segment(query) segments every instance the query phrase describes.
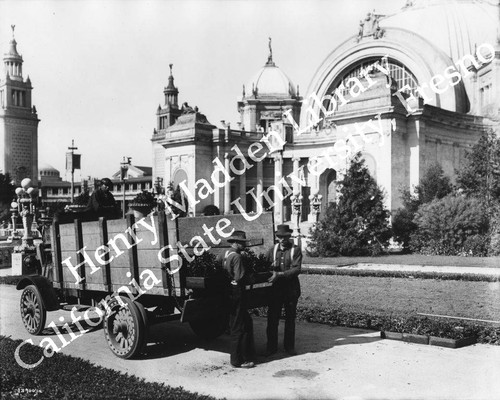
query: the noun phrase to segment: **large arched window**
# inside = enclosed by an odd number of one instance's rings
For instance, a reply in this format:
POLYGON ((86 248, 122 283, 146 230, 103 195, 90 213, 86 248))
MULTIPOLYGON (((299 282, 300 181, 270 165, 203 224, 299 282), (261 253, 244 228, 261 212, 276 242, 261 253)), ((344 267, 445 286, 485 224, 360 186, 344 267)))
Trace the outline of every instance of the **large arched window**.
POLYGON ((374 75, 378 70, 372 67, 375 63, 379 62, 382 67, 389 71, 390 76, 399 89, 407 85, 410 87, 410 91, 406 89, 402 92, 410 93, 417 97, 416 89, 418 85, 417 79, 411 71, 404 65, 397 60, 384 58, 369 58, 362 61, 348 69, 336 79, 328 91, 329 94, 338 99, 337 106, 341 103, 338 97, 335 93, 337 89, 346 99, 350 99, 349 91, 355 84, 355 80, 349 80, 353 78, 359 78, 363 84, 364 76, 368 68, 370 77, 374 75))

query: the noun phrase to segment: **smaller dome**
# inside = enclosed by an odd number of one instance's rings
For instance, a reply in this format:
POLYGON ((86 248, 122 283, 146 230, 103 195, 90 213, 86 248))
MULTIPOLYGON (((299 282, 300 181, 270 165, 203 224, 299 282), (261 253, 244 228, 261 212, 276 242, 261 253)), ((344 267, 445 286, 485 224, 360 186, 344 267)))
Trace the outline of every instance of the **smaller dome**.
POLYGON ((293 83, 283 71, 273 63, 268 62, 255 76, 247 85, 247 90, 251 93, 252 88, 257 91, 256 94, 257 97, 277 97, 288 98, 296 96, 296 90, 293 83))
POLYGON ((58 177, 60 175, 60 171, 55 168, 49 164, 45 163, 39 166, 39 171, 40 175, 54 175, 54 173, 56 173, 58 177))

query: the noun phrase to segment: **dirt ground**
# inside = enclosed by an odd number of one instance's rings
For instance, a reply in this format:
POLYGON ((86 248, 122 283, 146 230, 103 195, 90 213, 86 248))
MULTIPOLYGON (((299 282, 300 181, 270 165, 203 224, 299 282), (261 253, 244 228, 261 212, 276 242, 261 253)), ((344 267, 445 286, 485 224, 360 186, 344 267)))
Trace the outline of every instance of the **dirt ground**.
MULTIPOLYGON (((102 329, 83 335, 62 349, 63 353, 88 360, 97 365, 136 375, 149 381, 162 382, 172 386, 182 386, 188 390, 230 399, 494 399, 500 398, 500 346, 476 345, 458 349, 449 349, 380 339, 378 332, 303 323, 297 324, 297 356, 289 357, 282 351, 270 360, 260 356, 258 366, 252 370, 233 369, 229 363, 229 338, 225 335, 209 343, 197 338, 187 325, 176 322, 156 325, 151 330, 146 353, 138 360, 123 360, 115 357, 107 347, 102 329)), ((17 339, 32 339, 37 346, 43 337, 33 337, 24 330, 19 313, 19 293, 13 286, 0 285, 0 334, 17 339)), ((257 352, 263 353, 265 346, 265 320, 254 317, 254 322, 257 352)), ((68 312, 48 312, 47 325, 52 321, 60 325, 59 316, 70 317, 68 312)), ((56 335, 51 336, 55 342, 59 340, 56 335)))

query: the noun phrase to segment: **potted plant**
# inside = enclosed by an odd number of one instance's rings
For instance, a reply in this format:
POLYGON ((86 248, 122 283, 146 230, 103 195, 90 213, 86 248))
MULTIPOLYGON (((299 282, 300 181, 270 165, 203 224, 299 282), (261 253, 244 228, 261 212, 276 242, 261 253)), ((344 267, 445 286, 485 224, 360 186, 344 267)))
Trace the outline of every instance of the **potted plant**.
POLYGON ((272 274, 272 263, 267 260, 265 254, 256 254, 250 249, 246 248, 241 254, 248 271, 250 271, 251 279, 250 283, 255 284, 267 282, 272 274))
POLYGON ((217 260, 216 256, 208 252, 204 252, 202 255, 193 257, 195 259, 188 263, 186 259, 182 256, 183 260, 183 269, 185 267, 186 287, 190 289, 211 289, 223 287, 227 280, 227 276, 224 272, 221 263, 217 260))
POLYGON ((129 205, 133 211, 136 219, 140 219, 151 212, 156 205, 157 204, 156 200, 154 196, 151 192, 145 190, 136 195, 136 196, 129 205))
POLYGON ((90 195, 88 190, 84 191, 74 198, 74 200, 72 204, 67 206, 66 209, 72 212, 79 213, 84 212, 86 208, 88 205, 90 199, 90 195))
POLYGON ((249 309, 263 307, 267 306, 269 304, 272 286, 268 281, 272 274, 272 263, 267 260, 265 254, 256 254, 250 249, 246 248, 241 254, 242 254, 243 261, 250 273, 249 276, 249 283, 253 290, 252 295, 248 300, 247 305, 249 309))

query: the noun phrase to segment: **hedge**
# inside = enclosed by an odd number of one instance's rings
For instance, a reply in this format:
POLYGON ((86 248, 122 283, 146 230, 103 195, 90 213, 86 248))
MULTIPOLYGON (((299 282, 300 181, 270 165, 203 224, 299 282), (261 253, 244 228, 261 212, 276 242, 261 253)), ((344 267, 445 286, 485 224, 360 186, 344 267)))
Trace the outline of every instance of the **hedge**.
MULTIPOLYGON (((57 353, 49 358, 45 358, 40 366, 30 369, 25 369, 18 364, 14 357, 17 346, 23 341, 0 336, 0 376, 2 399, 12 399, 16 398, 31 399, 122 399, 158 399, 191 400, 210 400, 214 397, 189 392, 180 387, 172 387, 158 383, 149 383, 139 378, 108 369, 93 365, 88 361, 57 353)), ((21 348, 20 356, 25 363, 36 363, 43 355, 43 348, 27 344, 21 348)))
POLYGON ((384 278, 388 277, 397 278, 411 278, 426 279, 449 280, 474 281, 496 282, 500 280, 500 276, 496 275, 474 274, 470 274, 455 272, 449 272, 445 273, 437 271, 408 271, 402 270, 396 271, 384 270, 352 269, 330 268, 316 268, 304 266, 302 268, 302 273, 316 275, 341 275, 365 277, 377 277, 384 278))
MULTIPOLYGON (((452 339, 460 339, 471 336, 476 338, 478 343, 500 345, 500 326, 495 327, 485 323, 476 323, 468 321, 456 321, 440 318, 431 318, 414 314, 402 315, 378 315, 340 309, 328 309, 297 306, 297 319, 307 322, 323 324, 333 326, 341 326, 355 328, 427 335, 452 339)), ((267 309, 263 307, 250 311, 257 316, 267 316, 267 309)))
POLYGON ((314 309, 299 306, 297 310, 297 315, 298 319, 309 322, 325 324, 335 326, 341 326, 386 331, 430 335, 444 338, 455 339, 459 339, 472 336, 477 338, 478 343, 500 345, 500 326, 494 326, 484 323, 477 323, 469 321, 456 321, 440 318, 431 318, 414 314, 402 315, 376 315, 336 309, 327 310, 318 308, 314 309))

